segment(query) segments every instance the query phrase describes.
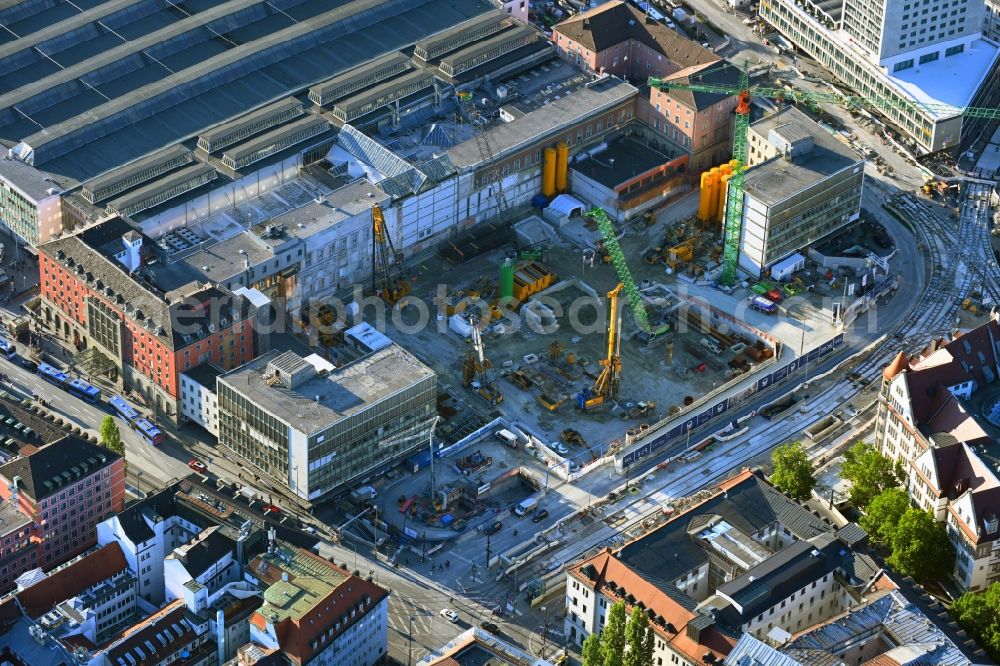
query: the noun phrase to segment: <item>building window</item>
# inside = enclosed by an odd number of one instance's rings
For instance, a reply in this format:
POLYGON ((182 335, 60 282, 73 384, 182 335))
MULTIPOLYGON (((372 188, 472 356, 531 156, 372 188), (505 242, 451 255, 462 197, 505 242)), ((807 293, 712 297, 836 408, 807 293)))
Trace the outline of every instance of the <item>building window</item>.
POLYGON ((894 65, 893 70, 894 72, 898 72, 913 67, 914 63, 913 59, 909 59, 904 61, 898 62, 894 65))
POLYGON ((935 52, 925 54, 919 57, 919 64, 924 64, 935 61, 939 58, 939 52, 935 51, 935 52))
POLYGON ((949 57, 963 52, 964 50, 964 43, 963 45, 959 45, 947 48, 945 52, 945 57, 949 57))

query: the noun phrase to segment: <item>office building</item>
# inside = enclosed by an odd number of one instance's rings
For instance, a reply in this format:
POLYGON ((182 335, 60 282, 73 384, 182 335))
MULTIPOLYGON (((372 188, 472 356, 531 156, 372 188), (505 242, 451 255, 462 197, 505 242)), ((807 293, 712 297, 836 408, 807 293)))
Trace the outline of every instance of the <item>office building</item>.
POLYGON ((0 528, 4 532, 0 554, 0 591, 8 590, 24 572, 35 569, 49 570, 94 546, 97 541, 97 524, 123 509, 125 492, 124 459, 109 450, 74 436, 69 436, 39 448, 29 447, 22 449, 20 456, 0 465, 0 528))
POLYGON ((985 5, 986 12, 983 32, 985 37, 995 42, 1000 43, 1000 1, 996 0, 986 0, 985 5))
POLYGON ((744 201, 740 253, 740 267, 756 278, 777 262, 859 219, 864 178, 864 162, 850 148, 794 107, 788 106, 774 114, 752 123, 748 135, 748 169, 744 182, 744 201))
POLYGON ((875 444, 885 456, 903 463, 908 478, 907 487, 913 504, 932 511, 937 519, 946 522, 948 534, 957 551, 953 579, 962 590, 979 591, 1000 580, 1000 479, 995 471, 1000 467, 1000 400, 993 388, 1000 373, 995 341, 1000 338, 1000 324, 992 320, 949 341, 935 340, 924 353, 911 358, 901 352, 884 370, 875 423, 875 444))
POLYGON ((436 410, 437 389, 436 374, 404 349, 394 344, 337 368, 315 355, 304 358, 292 352, 271 352, 217 379, 220 444, 240 457, 246 464, 276 482, 286 486, 304 500, 314 501, 352 482, 392 466, 426 443, 429 429, 436 410))
POLYGON ((388 645, 388 591, 367 579, 360 578, 308 551, 277 544, 251 562, 246 573, 246 579, 264 591, 264 604, 251 616, 250 641, 261 650, 279 652, 285 663, 322 666, 372 666, 385 655, 388 645))
POLYGON ((901 142, 918 155, 957 147, 967 138, 976 134, 983 121, 961 116, 964 106, 995 108, 1000 91, 1000 45, 982 36, 986 13, 984 0, 847 0, 837 2, 778 0, 761 4, 760 15, 806 54, 818 61, 859 96, 889 101, 875 110, 887 119, 901 142))
POLYGON ((43 173, 24 163, 5 156, 0 159, 0 223, 8 232, 16 235, 22 243, 30 247, 49 240, 55 234, 63 230, 64 220, 72 227, 71 207, 63 205, 60 188, 43 173))
POLYGON ((114 363, 123 391, 136 390, 158 414, 176 422, 181 418, 179 377, 182 372, 209 361, 226 370, 241 365, 254 356, 253 318, 257 311, 247 300, 224 288, 193 281, 166 291, 150 280, 144 267, 160 258, 156 245, 121 218, 115 217, 39 247, 39 263, 41 296, 40 319, 41 330, 72 342, 78 350, 93 345, 114 363))

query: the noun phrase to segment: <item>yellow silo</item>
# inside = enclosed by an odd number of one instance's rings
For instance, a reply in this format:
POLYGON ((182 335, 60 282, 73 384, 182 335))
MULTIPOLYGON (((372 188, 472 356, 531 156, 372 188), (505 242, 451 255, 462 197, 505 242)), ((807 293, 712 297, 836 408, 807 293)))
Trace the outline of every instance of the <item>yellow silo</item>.
POLYGON ((557 155, 555 177, 555 188, 558 193, 565 193, 568 189, 568 144, 565 142, 559 142, 556 147, 557 155))
POLYGON ((547 197, 552 197, 556 191, 556 172, 557 152, 555 148, 551 147, 546 147, 543 152, 543 163, 542 174, 541 193, 547 197))

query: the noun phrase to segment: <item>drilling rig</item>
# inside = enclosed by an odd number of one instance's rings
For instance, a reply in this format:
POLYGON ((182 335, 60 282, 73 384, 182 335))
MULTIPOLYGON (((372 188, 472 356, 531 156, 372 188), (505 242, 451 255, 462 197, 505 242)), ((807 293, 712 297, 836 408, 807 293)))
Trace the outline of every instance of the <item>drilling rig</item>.
POLYGON ((473 348, 467 356, 463 365, 463 377, 465 384, 492 406, 496 406, 503 401, 504 397, 491 373, 492 364, 486 356, 476 316, 470 316, 468 320, 471 328, 471 340, 473 348))
POLYGON ((374 205, 371 210, 372 220, 372 232, 373 292, 392 307, 410 293, 410 285, 401 274, 399 267, 402 262, 402 253, 396 252, 386 227, 382 210, 379 205, 374 205))
POLYGON ((607 332, 607 342, 606 357, 598 361, 602 369, 591 388, 582 390, 576 397, 579 409, 583 411, 588 411, 605 404, 618 397, 622 366, 620 354, 620 343, 621 311, 619 305, 619 297, 624 287, 621 282, 614 289, 607 293, 609 300, 609 324, 607 332))

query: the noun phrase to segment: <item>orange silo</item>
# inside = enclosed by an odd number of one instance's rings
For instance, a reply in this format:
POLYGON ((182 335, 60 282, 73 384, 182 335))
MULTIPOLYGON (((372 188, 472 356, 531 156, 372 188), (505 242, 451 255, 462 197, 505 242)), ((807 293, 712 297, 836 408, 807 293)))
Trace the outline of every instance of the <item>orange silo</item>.
POLYGON ((541 192, 545 197, 552 197, 556 191, 556 174, 557 152, 555 148, 551 147, 546 147, 543 152, 543 160, 541 192))
POLYGON ((718 214, 718 188, 720 175, 720 171, 718 167, 712 167, 709 172, 711 191, 709 197, 709 219, 715 219, 718 214))
POLYGON ((707 222, 710 218, 710 212, 711 208, 710 197, 712 193, 711 180, 711 176, 710 172, 706 171, 701 174, 700 184, 699 201, 697 216, 703 222, 707 222))
POLYGON ((731 177, 727 173, 720 176, 719 184, 718 201, 718 206, 716 219, 720 222, 724 220, 728 191, 728 182, 731 177))
POLYGON ((557 155, 555 177, 555 188, 558 193, 565 193, 568 189, 568 144, 565 142, 559 142, 556 147, 557 155))

